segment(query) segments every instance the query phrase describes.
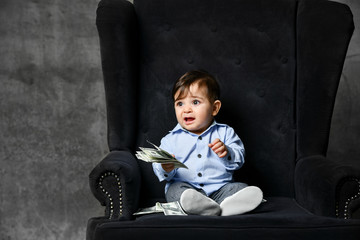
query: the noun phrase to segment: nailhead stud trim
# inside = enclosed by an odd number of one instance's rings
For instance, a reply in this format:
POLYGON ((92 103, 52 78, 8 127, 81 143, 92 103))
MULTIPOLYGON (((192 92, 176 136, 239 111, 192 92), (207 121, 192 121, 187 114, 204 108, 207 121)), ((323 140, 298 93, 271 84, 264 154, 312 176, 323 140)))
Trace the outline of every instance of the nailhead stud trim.
MULTIPOLYGON (((348 207, 352 201, 353 201, 360 197, 360 180, 356 178, 350 178, 349 181, 354 181, 358 183, 358 192, 353 196, 348 198, 345 203, 344 210, 344 219, 348 219, 352 216, 349 215, 348 207)), ((336 208, 336 217, 339 217, 339 203, 337 203, 336 208)))
POLYGON ((99 183, 99 187, 104 194, 106 195, 109 200, 110 204, 110 212, 109 219, 112 219, 114 215, 114 204, 113 197, 108 193, 110 192, 106 191, 103 185, 103 181, 105 177, 111 176, 115 178, 117 182, 118 190, 118 196, 114 198, 119 201, 119 216, 122 216, 123 211, 122 192, 122 187, 119 176, 116 174, 112 172, 107 172, 100 176, 99 183))

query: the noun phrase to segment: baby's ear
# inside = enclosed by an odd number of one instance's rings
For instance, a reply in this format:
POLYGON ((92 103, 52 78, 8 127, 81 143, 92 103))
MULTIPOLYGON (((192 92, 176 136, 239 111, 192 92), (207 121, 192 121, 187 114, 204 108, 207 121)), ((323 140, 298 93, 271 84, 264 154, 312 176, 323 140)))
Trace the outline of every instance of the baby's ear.
POLYGON ((221 102, 220 100, 216 100, 213 104, 213 109, 212 116, 215 117, 218 113, 221 107, 221 102))

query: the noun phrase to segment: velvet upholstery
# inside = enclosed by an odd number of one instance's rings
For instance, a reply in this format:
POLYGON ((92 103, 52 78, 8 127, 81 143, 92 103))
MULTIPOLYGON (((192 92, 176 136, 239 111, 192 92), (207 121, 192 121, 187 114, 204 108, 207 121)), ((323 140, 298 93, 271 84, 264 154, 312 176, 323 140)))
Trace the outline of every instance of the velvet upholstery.
POLYGON ((332 239, 360 239, 360 220, 345 220, 337 218, 356 218, 360 208, 360 169, 353 166, 343 166, 339 162, 327 159, 326 154, 333 106, 347 48, 354 28, 350 9, 344 4, 320 0, 135 0, 134 5, 124 0, 101 0, 97 10, 97 25, 100 39, 101 55, 106 95, 109 153, 90 173, 90 188, 102 205, 106 206, 105 217, 91 218, 88 223, 87 239, 138 239, 152 235, 160 239, 167 239, 170 235, 176 239, 204 237, 208 238, 253 239, 318 239, 323 236, 332 239), (269 201, 251 213, 233 217, 169 217, 158 214, 136 218, 131 214, 139 207, 153 206, 157 201, 164 202, 164 183, 159 183, 152 170, 151 165, 137 160, 133 155, 139 146, 147 146, 146 139, 158 144, 161 138, 176 125, 171 93, 172 85, 177 78, 190 69, 205 69, 217 77, 221 88, 222 109, 216 119, 233 127, 244 143, 246 151, 245 166, 235 173, 235 179, 261 188, 269 201), (225 236, 224 232, 232 233, 225 236))
POLYGON ((264 204, 250 214, 235 216, 224 217, 182 216, 165 216, 162 214, 149 215, 140 217, 133 221, 109 221, 105 219, 98 218, 94 218, 89 221, 89 225, 95 224, 99 221, 104 223, 95 230, 94 239, 126 239, 139 239, 150 236, 156 239, 172 239, 176 240, 193 239, 254 239, 258 240, 267 239, 315 240, 324 239, 358 239, 360 232, 359 221, 349 220, 341 220, 334 218, 328 218, 315 216, 298 206, 293 199, 287 198, 268 198, 268 204, 264 204))

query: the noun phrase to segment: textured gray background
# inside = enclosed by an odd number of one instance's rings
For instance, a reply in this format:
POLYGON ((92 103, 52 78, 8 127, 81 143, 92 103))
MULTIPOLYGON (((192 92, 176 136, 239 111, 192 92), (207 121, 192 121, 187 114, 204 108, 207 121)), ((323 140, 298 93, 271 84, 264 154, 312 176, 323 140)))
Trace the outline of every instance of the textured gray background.
MULTIPOLYGON (((87 219, 93 216, 103 215, 103 210, 92 196, 88 186, 88 174, 107 151, 106 140, 106 118, 98 38, 94 22, 97 0, 2 0, 0 8, 0 172, 0 240, 26 239, 31 240, 74 239, 84 239, 87 219)), ((360 32, 356 29, 347 57, 336 103, 329 148, 330 157, 349 159, 359 158, 360 152, 360 83, 358 79, 360 75, 360 32)), ((360 25, 360 0, 343 0, 353 11, 356 25, 360 25)))

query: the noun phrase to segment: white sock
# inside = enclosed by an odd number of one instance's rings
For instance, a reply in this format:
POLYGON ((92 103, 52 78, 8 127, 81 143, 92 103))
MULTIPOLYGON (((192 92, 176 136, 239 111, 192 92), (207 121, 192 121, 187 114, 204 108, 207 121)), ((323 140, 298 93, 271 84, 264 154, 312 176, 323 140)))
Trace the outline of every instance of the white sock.
POLYGON ((182 194, 180 198, 180 204, 184 211, 189 214, 194 215, 199 215, 216 216, 220 215, 221 210, 219 204, 218 204, 213 200, 193 189, 186 189, 182 194))
POLYGON ((263 194, 261 190, 257 187, 253 186, 249 186, 224 199, 221 203, 220 205, 222 212, 221 211, 221 216, 227 216, 241 214, 251 211, 254 209, 262 202, 263 198, 263 194))

